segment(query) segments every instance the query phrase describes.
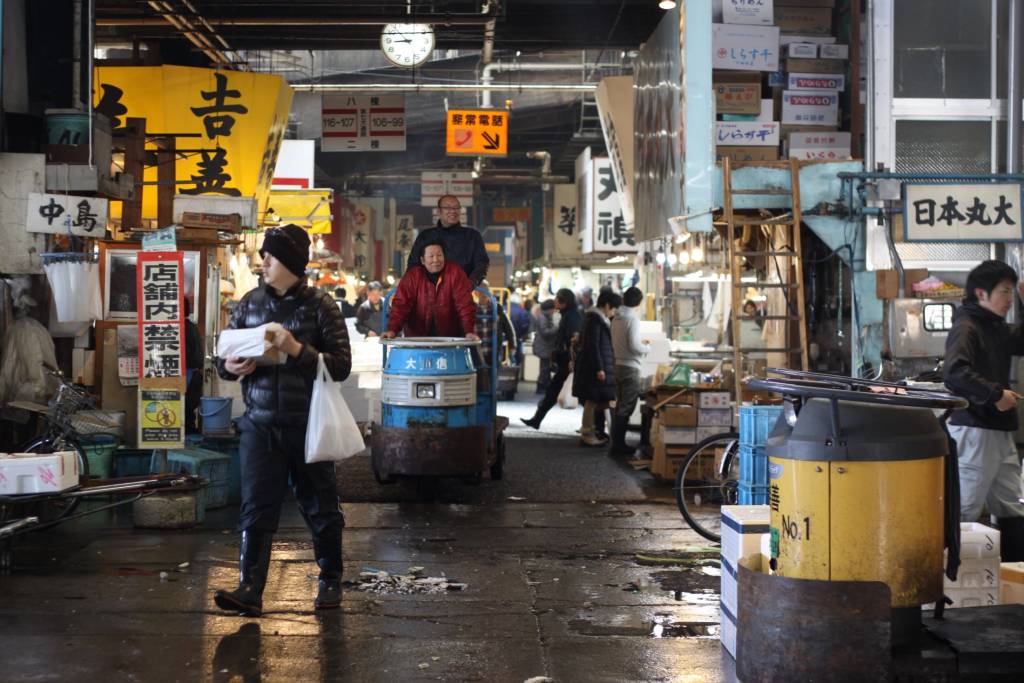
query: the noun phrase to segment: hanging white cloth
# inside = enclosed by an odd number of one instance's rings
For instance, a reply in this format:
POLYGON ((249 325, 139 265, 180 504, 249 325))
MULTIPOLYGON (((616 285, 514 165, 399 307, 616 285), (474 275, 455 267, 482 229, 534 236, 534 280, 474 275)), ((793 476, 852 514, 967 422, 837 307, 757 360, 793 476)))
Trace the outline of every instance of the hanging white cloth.
POLYGON ((707 322, 709 328, 721 331, 725 330, 729 322, 731 315, 732 296, 731 275, 721 275, 717 285, 714 302, 711 308, 711 314, 707 322))
POLYGON ((712 314, 714 304, 714 300, 712 295, 709 281, 704 281, 702 288, 701 301, 702 307, 701 309, 703 317, 702 322, 706 323, 712 314))
POLYGON ((43 265, 52 291, 58 323, 94 321, 102 318, 102 302, 100 292, 98 264, 86 261, 62 261, 43 265))

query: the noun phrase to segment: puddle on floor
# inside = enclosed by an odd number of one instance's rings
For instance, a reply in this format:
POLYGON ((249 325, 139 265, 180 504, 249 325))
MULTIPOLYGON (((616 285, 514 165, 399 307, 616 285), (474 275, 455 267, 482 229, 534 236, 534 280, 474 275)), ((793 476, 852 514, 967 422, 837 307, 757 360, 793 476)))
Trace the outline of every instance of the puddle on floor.
POLYGON ((655 614, 653 620, 641 615, 631 614, 614 617, 607 623, 597 623, 587 619, 579 618, 568 621, 569 629, 580 635, 601 637, 616 636, 662 638, 719 638, 720 625, 713 622, 688 622, 674 621, 669 614, 655 614))

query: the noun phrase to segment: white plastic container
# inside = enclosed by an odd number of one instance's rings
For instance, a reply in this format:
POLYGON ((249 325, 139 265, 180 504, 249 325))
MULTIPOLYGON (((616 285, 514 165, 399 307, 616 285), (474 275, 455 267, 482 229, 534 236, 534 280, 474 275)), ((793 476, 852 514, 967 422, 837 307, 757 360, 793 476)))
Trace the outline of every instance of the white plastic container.
POLYGON ((72 451, 49 454, 22 453, 14 454, 0 454, 0 494, 10 495, 61 492, 78 485, 80 475, 76 453, 72 451))
POLYGON ((992 558, 1000 558, 1000 530, 977 523, 961 523, 961 550, 960 554, 961 560, 992 558))
POLYGON ((949 608, 992 606, 1000 604, 1000 597, 998 588, 994 589, 976 588, 944 588, 944 594, 953 601, 949 608))
POLYGON ((723 604, 720 609, 721 615, 720 638, 722 644, 734 659, 736 656, 737 632, 736 617, 728 611, 728 608, 723 604))
POLYGON ((760 553, 762 535, 769 533, 770 517, 770 510, 768 505, 721 506, 721 555, 733 568, 737 567, 742 558, 760 553))
POLYGON ((998 591, 1000 580, 1000 564, 998 558, 986 558, 984 559, 974 559, 962 560, 958 572, 956 581, 951 581, 944 576, 944 587, 949 588, 979 588, 998 591))

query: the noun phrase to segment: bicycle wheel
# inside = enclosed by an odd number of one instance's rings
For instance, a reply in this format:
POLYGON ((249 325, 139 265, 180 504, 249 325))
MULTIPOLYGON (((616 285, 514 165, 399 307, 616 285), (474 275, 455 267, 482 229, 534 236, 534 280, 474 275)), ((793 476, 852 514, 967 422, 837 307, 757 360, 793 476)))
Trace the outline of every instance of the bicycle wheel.
POLYGON ((738 496, 739 462, 738 455, 738 435, 733 431, 710 436, 696 444, 681 462, 676 475, 675 494, 678 507, 684 518, 694 531, 712 541, 720 541, 721 506, 736 504, 738 496))
MULTIPOLYGON (((76 452, 80 472, 79 483, 83 484, 89 480, 89 464, 87 456, 82 446, 77 440, 64 436, 59 436, 55 438, 45 435, 29 443, 22 451, 28 453, 48 453, 64 451, 72 451, 76 452)), ((53 521, 69 515, 78 505, 80 498, 76 497, 66 498, 55 497, 38 504, 37 512, 41 522, 53 521)))

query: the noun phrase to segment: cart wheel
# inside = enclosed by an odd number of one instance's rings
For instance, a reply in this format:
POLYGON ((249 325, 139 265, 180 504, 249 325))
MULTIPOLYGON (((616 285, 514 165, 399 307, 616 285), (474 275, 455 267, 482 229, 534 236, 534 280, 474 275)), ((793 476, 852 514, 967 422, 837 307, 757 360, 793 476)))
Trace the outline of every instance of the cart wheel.
POLYGON ((383 477, 376 466, 372 466, 372 470, 374 478, 378 484, 383 485, 390 485, 395 483, 396 479, 393 475, 389 474, 383 477))
POLYGON ((498 434, 496 441, 496 457, 495 461, 490 467, 490 476, 492 480, 497 481, 502 480, 504 472, 505 454, 505 448, 503 434, 498 434))

